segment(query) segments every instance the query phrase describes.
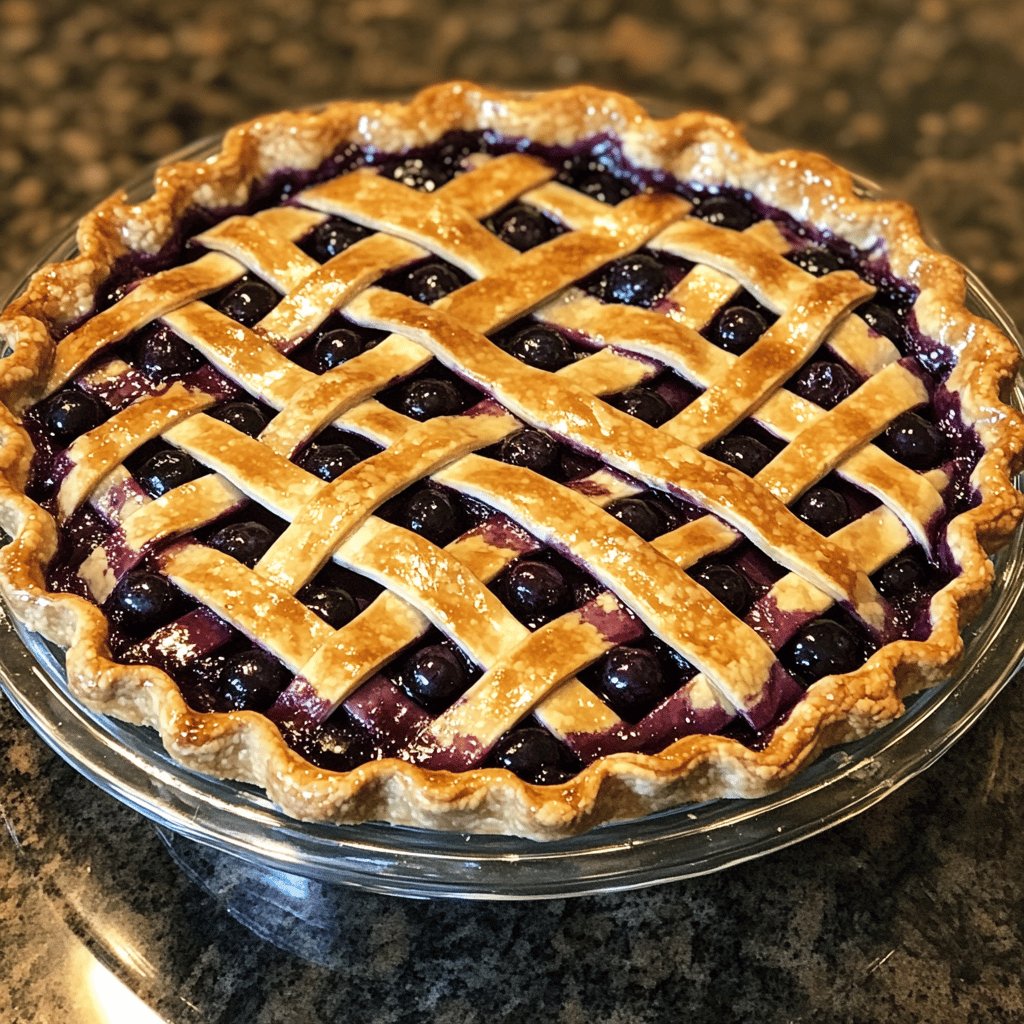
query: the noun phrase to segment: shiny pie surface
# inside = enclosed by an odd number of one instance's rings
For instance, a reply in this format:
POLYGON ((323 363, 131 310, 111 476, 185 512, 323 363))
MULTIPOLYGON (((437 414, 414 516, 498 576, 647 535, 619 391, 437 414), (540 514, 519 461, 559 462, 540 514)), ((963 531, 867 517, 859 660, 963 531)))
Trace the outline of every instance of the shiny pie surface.
MULTIPOLYGON (((281 166, 236 203, 188 204, 154 252, 125 251, 110 262, 84 313, 45 325, 52 343, 18 409, 33 448, 23 490, 56 524, 56 549, 37 558, 49 594, 73 594, 76 613, 102 626, 69 655, 69 676, 108 680, 86 698, 109 709, 114 692, 156 678, 171 697, 156 710, 167 746, 198 768, 261 781, 293 813, 342 820, 378 816, 451 827, 561 835, 596 819, 699 794, 746 795, 774 785, 823 744, 858 734, 898 713, 901 694, 933 680, 956 650, 933 651, 943 606, 990 564, 961 537, 983 510, 995 541, 1015 523, 1020 504, 1005 479, 1019 444, 1019 425, 994 392, 1014 359, 997 335, 971 377, 1001 426, 980 428, 964 397, 964 351, 927 325, 933 283, 904 277, 883 230, 871 246, 794 215, 793 206, 726 178, 713 183, 641 162, 611 129, 556 144, 524 119, 521 130, 454 130, 401 149, 350 138, 310 171, 281 166), (978 469, 998 446, 1002 460, 986 490, 978 469), (916 647, 925 669, 901 671, 916 647)), ((134 695, 113 712, 146 719, 134 695)))

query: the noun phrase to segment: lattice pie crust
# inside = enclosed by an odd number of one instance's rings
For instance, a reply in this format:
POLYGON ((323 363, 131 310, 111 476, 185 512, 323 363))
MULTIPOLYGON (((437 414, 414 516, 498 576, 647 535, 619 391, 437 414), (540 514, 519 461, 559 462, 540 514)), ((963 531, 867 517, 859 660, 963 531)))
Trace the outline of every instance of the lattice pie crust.
MULTIPOLYGON (((368 820, 552 838, 694 799, 757 796, 775 790, 827 746, 862 736, 900 715, 903 696, 944 678, 961 649, 959 630, 992 585, 991 551, 1015 528, 1022 503, 1009 478, 1024 439, 1021 420, 998 396, 1016 366, 1016 350, 992 325, 967 313, 963 269, 927 247, 907 205, 859 199, 847 173, 817 155, 754 152, 727 121, 697 113, 657 122, 622 96, 583 87, 533 97, 455 84, 427 90, 407 104, 336 103, 317 113, 284 113, 232 129, 215 159, 161 168, 152 198, 134 207, 115 194, 81 221, 76 258, 41 270, 0 319, 0 333, 14 351, 0 366, 0 512, 13 541, 0 555, 0 582, 10 607, 28 626, 67 648, 68 684, 88 707, 157 729, 171 755, 199 771, 255 783, 296 817, 341 822, 368 820), (608 206, 553 181, 550 166, 522 152, 482 160, 433 193, 419 193, 364 169, 306 188, 295 204, 223 220, 199 238, 208 251, 194 262, 156 274, 55 343, 49 329, 83 318, 119 256, 159 251, 190 207, 243 206, 251 187, 279 169, 314 169, 348 140, 392 153, 428 144, 451 130, 485 130, 560 147, 612 132, 633 164, 709 186, 727 184, 863 250, 884 250, 893 273, 919 290, 913 313, 920 330, 957 357, 947 385, 985 449, 970 480, 982 500, 948 524, 944 539, 960 573, 932 598, 928 638, 884 643, 861 669, 813 683, 761 750, 709 732, 677 739, 656 754, 607 753, 563 785, 535 786, 494 767, 458 771, 529 712, 557 735, 614 734, 622 722, 575 674, 644 624, 700 669, 658 713, 724 723, 739 710, 753 724, 769 722, 787 688, 768 637, 715 602, 682 570, 744 537, 787 570, 767 595, 778 607, 819 614, 840 601, 870 628, 884 629, 885 605, 867 576, 913 541, 930 547, 929 523, 942 512, 945 472, 914 473, 870 443, 895 417, 928 397, 893 345, 850 314, 873 290, 851 272, 816 278, 781 257, 785 247, 770 221, 736 233, 687 216, 690 204, 677 194, 651 192, 608 206), (43 572, 57 545, 59 524, 86 502, 119 525, 124 543, 92 554, 85 569, 98 601, 110 594, 119 573, 161 539, 188 533, 249 497, 291 523, 253 570, 198 542, 170 545, 158 556, 161 572, 233 625, 256 634, 296 677, 282 701, 362 708, 371 725, 378 668, 434 623, 485 669, 465 697, 432 721, 423 715, 417 757, 377 760, 345 773, 320 770, 287 747, 272 720, 255 712, 201 713, 189 709, 172 679, 156 668, 112 662, 103 613, 81 597, 47 592, 43 572), (33 449, 17 413, 75 378, 104 348, 159 317, 229 378, 279 412, 257 440, 204 413, 215 398, 179 383, 143 396, 73 443, 54 519, 24 495, 33 449), (569 440, 644 487, 684 493, 708 513, 648 543, 601 509, 638 488, 606 469, 573 488, 476 454, 527 423, 569 440), (485 585, 522 554, 550 542, 583 561, 607 591, 531 634, 485 585), (373 514, 387 498, 425 477, 485 503, 522 531, 474 529, 442 548, 373 514), (697 264, 672 290, 673 315, 601 302, 573 286, 589 272, 645 245, 697 264), (495 397, 469 414, 414 424, 372 396, 434 357, 495 397), (528 312, 594 340, 597 351, 552 375, 525 365, 484 337, 528 312), (329 558, 383 584, 386 591, 347 626, 335 631, 293 596, 329 558), (826 538, 785 507, 832 470, 882 500, 880 507, 826 538), (382 344, 318 377, 286 355, 339 308, 355 323, 390 332, 382 344), (649 377, 652 359, 705 390, 657 430, 601 400, 649 377), (140 443, 159 436, 196 457, 210 472, 154 501, 134 485, 122 462, 140 443), (827 413, 780 386, 824 341, 868 382, 827 413), (332 422, 381 444, 384 451, 327 484, 288 459, 314 434, 332 422), (777 325, 741 357, 724 352, 697 333, 741 287, 780 316, 777 325), (787 446, 752 480, 699 451, 754 412, 787 446), (429 307, 374 285, 382 275, 431 252, 469 274, 471 283, 429 307), (242 328, 199 300, 248 272, 269 282, 286 297, 254 329, 242 328), (519 254, 479 223, 515 198, 543 211, 570 229, 538 248, 519 254), (321 267, 294 244, 331 214, 349 218, 374 232, 321 267)), ((115 381, 128 368, 112 360, 93 372, 115 381)))

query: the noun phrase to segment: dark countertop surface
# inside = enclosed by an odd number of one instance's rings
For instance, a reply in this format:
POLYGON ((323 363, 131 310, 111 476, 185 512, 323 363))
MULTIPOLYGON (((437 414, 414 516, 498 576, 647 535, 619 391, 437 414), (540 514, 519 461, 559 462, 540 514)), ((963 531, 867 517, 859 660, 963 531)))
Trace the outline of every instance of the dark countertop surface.
MULTIPOLYGON (((0 701, 0 947, 0 1022, 169 1022, 484 1021, 544 1017, 567 1024, 589 1021, 1014 1022, 1024 1019, 1023 692, 1016 686, 998 698, 978 725, 933 768, 863 815, 819 837, 727 872, 640 892, 525 904, 417 903, 285 879, 289 900, 266 900, 272 884, 183 840, 163 837, 144 818, 100 792, 47 749, 6 701, 0 701), (314 912, 300 920, 287 910, 304 902, 314 912)), ((985 279, 1018 322, 1024 321, 1024 4, 973 0, 771 2, 694 0, 617 4, 609 0, 485 3, 396 0, 118 3, 0 0, 0 273, 8 286, 68 218, 160 155, 258 112, 346 95, 397 93, 453 76, 523 87, 589 80, 674 106, 704 106, 743 120, 765 137, 825 151, 916 203, 938 238, 985 279)))

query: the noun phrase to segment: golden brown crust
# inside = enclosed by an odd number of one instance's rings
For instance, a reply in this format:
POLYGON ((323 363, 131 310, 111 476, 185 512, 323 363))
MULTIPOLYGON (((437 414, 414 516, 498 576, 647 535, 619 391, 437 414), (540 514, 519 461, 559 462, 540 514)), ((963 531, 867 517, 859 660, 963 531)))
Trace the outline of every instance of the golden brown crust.
POLYGON ((70 689, 91 708, 158 729, 169 753, 194 769, 259 785, 288 812, 300 818, 344 822, 374 819, 452 830, 507 832, 545 840, 579 832, 605 820, 639 815, 691 800, 762 795, 780 786, 828 746, 864 735, 902 713, 902 698, 945 677, 961 651, 960 627, 975 611, 992 584, 993 571, 987 553, 1006 540, 1024 509, 1009 477, 1021 460, 1024 430, 1019 414, 1001 402, 998 391, 1016 370, 1017 350, 994 327, 965 310, 965 273, 956 262, 926 247, 914 212, 903 203, 862 200, 847 173, 819 155, 794 152, 763 154, 751 150, 733 123, 692 113, 658 123, 625 97, 583 86, 535 96, 494 92, 464 82, 427 89, 408 104, 337 103, 318 111, 275 115, 230 130, 219 155, 210 161, 172 165, 158 172, 153 197, 134 207, 116 194, 83 219, 78 232, 79 256, 40 271, 0 318, 0 336, 13 351, 0 365, 0 396, 15 413, 41 396, 55 353, 48 326, 68 324, 88 312, 94 294, 118 258, 130 252, 156 252, 170 238, 181 215, 191 206, 223 207, 243 204, 251 186, 278 168, 313 168, 346 141, 368 142, 390 151, 427 144, 451 129, 489 129, 565 146, 602 132, 619 135, 628 158, 640 166, 666 169, 682 179, 735 186, 865 250, 883 245, 893 273, 920 290, 913 312, 923 333, 952 350, 958 362, 948 384, 958 394, 964 422, 976 430, 985 450, 970 480, 982 500, 948 524, 947 543, 962 572, 932 599, 930 637, 885 645, 859 671, 817 682, 760 752, 719 736, 687 736, 657 755, 618 754, 601 758, 564 786, 530 786, 505 771, 431 772, 399 760, 374 761, 344 775, 318 770, 289 749, 270 720, 254 713, 203 714, 188 710, 174 682, 157 668, 114 664, 107 648, 105 619, 94 606, 73 596, 47 593, 42 574, 57 545, 54 521, 23 494, 32 447, 16 416, 0 406, 0 522, 15 539, 0 554, 0 586, 12 611, 30 627, 66 647, 70 689))

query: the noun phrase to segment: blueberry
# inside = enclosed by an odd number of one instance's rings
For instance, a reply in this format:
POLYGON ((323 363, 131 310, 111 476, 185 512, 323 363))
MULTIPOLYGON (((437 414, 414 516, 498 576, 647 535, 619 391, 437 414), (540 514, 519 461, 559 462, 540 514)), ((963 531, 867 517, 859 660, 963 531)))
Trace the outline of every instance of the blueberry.
POLYGON ((299 600, 325 621, 334 629, 339 629, 357 616, 359 610, 355 601, 347 591, 339 587, 310 584, 298 593, 299 600))
POLYGON ((662 665, 667 667, 677 685, 685 678, 694 673, 694 668, 675 648, 656 637, 652 637, 649 642, 651 649, 661 661, 662 665))
POLYGON ((218 307, 224 314, 243 325, 251 327, 264 318, 277 304, 279 296, 270 286, 260 281, 246 280, 238 283, 219 300, 218 307))
POLYGON ((651 541, 665 530, 662 518, 652 504, 640 498, 623 498, 612 502, 605 507, 605 511, 628 527, 645 540, 651 541))
POLYGON ((312 231, 307 240, 305 246, 310 255, 322 263, 334 257, 368 234, 367 229, 348 221, 337 218, 330 218, 312 231))
POLYGON ((106 411, 102 403, 90 395, 73 388, 69 388, 54 395, 47 404, 44 415, 44 422, 56 441, 67 443, 98 425, 105 417, 106 411))
POLYGON ((904 337, 903 327, 899 318, 895 312, 887 307, 876 303, 869 303, 857 309, 858 314, 876 334, 882 335, 895 342, 901 342, 904 337))
POLYGON ((829 535, 852 521, 848 503, 841 493, 827 487, 818 487, 810 490, 797 501, 793 510, 796 515, 811 528, 824 535, 829 535))
POLYGON ((542 474, 551 469, 558 456, 558 447, 554 441, 540 430, 524 430, 507 438, 501 445, 499 452, 500 460, 509 464, 526 468, 542 474))
POLYGON ((432 261, 421 265, 408 273, 402 290, 416 301, 426 304, 432 304, 462 286, 463 280, 456 270, 442 263, 432 261))
POLYGON ((696 208, 694 212, 699 217, 710 224, 738 231, 746 229, 754 222, 755 217, 752 211, 745 205, 739 201, 726 196, 715 195, 704 198, 696 208))
POLYGON ((273 543, 275 538, 273 532, 263 524, 252 522, 247 522, 224 526, 209 539, 209 545, 252 569, 273 543))
POLYGON ((426 378, 410 382, 402 389, 398 401, 399 411, 419 421, 424 421, 440 416, 454 415, 463 409, 463 400, 456 386, 447 380, 426 378))
POLYGON ((774 456, 770 449, 760 441, 744 435, 734 435, 729 437, 719 439, 711 443, 706 450, 707 455, 736 469, 749 476, 754 476, 770 462, 774 456))
POLYGON ((805 682, 810 683, 827 675, 851 672, 863 663, 863 653, 857 638, 841 625, 829 619, 818 619, 803 627, 790 645, 788 661, 794 672, 805 682))
POLYGON ((471 141, 461 139, 457 136, 446 140, 434 149, 433 159, 436 164, 449 170, 453 175, 462 170, 466 159, 475 153, 486 152, 486 143, 481 140, 471 141))
POLYGON ((286 737, 288 744, 312 764, 330 771, 347 771, 372 758, 372 753, 367 749, 366 736, 350 721, 343 710, 338 712, 321 724, 297 726, 293 723, 278 723, 286 737))
POLYGON ((615 204, 635 193, 635 188, 631 183, 617 177, 589 155, 570 158, 565 161, 562 169, 558 176, 558 180, 573 187, 578 191, 590 197, 609 204, 615 204))
POLYGON ((608 204, 615 205, 635 193, 635 189, 629 182, 618 178, 609 172, 594 170, 578 176, 574 183, 575 188, 583 194, 608 204))
POLYGON ((408 528, 437 545, 445 545, 455 538, 460 531, 460 515, 454 500, 446 493, 435 488, 427 487, 413 495, 404 508, 404 523, 408 528))
POLYGON ((100 291, 97 304, 98 308, 105 309, 117 303, 133 290, 138 281, 119 281, 114 278, 106 280, 100 291))
POLYGON ((753 589, 745 575, 730 565, 716 564, 703 567, 695 575, 696 580, 732 613, 738 617, 743 617, 749 609, 754 599, 753 589))
POLYGON ((644 388, 632 388, 613 397, 611 404, 630 415, 652 426, 659 426, 667 421, 672 415, 672 410, 667 401, 659 394, 652 390, 644 388))
POLYGON ((324 333, 315 344, 314 353, 316 367, 321 373, 332 369, 361 354, 364 350, 364 341, 355 331, 343 328, 324 333))
POLYGON ((420 157, 409 157, 390 170, 387 174, 395 180, 411 188, 425 192, 432 192, 451 179, 453 175, 451 169, 420 157))
POLYGON ((568 341, 560 333, 545 327, 537 326, 528 328, 516 334, 509 342, 507 346, 508 351, 527 365, 552 372, 567 365, 573 361, 573 351, 568 341))
POLYGON ((220 690, 229 709, 264 711, 269 707, 284 688, 288 679, 287 670, 273 656, 256 648, 227 658, 220 678, 220 690))
POLYGON ((910 468, 916 470, 925 470, 933 467, 942 459, 944 445, 943 436, 937 427, 913 413, 905 413, 894 421, 876 442, 882 449, 910 468))
POLYGON ((905 553, 898 556, 880 569, 875 578, 877 588, 885 597, 898 598, 907 596, 926 587, 928 582, 928 570, 921 557, 905 553))
POLYGON ((656 655, 644 649, 623 646, 613 650, 605 657, 601 670, 601 685, 615 707, 622 710, 629 717, 636 717, 650 710, 665 692, 665 682, 660 662, 656 655))
POLYGON ((606 587, 597 580, 589 576, 583 576, 573 580, 571 591, 573 607, 578 608, 590 602, 606 591, 606 587))
POLYGON ((739 354, 747 350, 767 329, 766 320, 756 311, 740 305, 724 310, 715 323, 715 338, 720 346, 728 352, 739 354))
POLYGON ((112 599, 117 624, 127 632, 137 634, 151 633, 154 629, 170 620, 184 610, 185 604, 182 593, 164 576, 145 570, 136 570, 126 575, 113 592, 112 599))
POLYGON ((555 225, 538 211, 523 204, 516 204, 494 218, 493 229, 500 239, 519 251, 524 252, 546 242, 555 235, 555 225))
POLYGON ((438 712, 446 708, 464 691, 466 684, 466 673, 461 659, 447 647, 439 644, 429 646, 415 653, 409 658, 402 676, 404 687, 413 698, 431 712, 438 712))
POLYGON ((188 453, 171 448, 158 452, 145 461, 136 476, 154 499, 171 490, 198 477, 204 472, 204 468, 188 453))
POLYGON ((789 253, 786 257, 790 262, 816 277, 820 277, 842 269, 844 265, 837 256, 828 250, 820 247, 813 246, 789 253))
POLYGON ((342 443, 335 444, 312 444, 303 455, 300 464, 306 470, 319 478, 331 482, 361 460, 351 447, 342 443))
POLYGON ((602 465, 598 461, 588 456, 569 448, 563 448, 560 454, 561 470, 566 480, 575 480, 583 478, 595 472, 602 465))
POLYGON ((496 767, 507 769, 526 782, 534 784, 550 784, 564 781, 567 774, 562 768, 562 747, 558 740, 543 728, 525 727, 507 734, 497 743, 492 753, 492 761, 496 767))
POLYGON ((190 345, 173 332, 167 325, 158 324, 147 331, 140 350, 138 360, 138 367, 150 379, 159 382, 180 379, 198 370, 204 363, 203 357, 190 345))
POLYGON ((855 382, 848 371, 840 364, 827 361, 817 361, 809 364, 802 369, 791 382, 790 387, 793 392, 827 410, 835 407, 855 390, 855 382))
POLYGON ((233 401, 221 405, 213 409, 208 413, 212 417, 226 423, 238 431, 251 437, 257 437, 267 424, 268 419, 263 409, 255 403, 243 401, 233 401))
POLYGON ((516 564, 507 575, 505 585, 509 605, 513 612, 532 621, 545 620, 565 606, 569 594, 565 579, 560 571, 547 563, 534 561, 523 561, 516 564))
POLYGON ((608 265, 602 276, 601 296, 605 301, 648 308, 652 306, 663 297, 668 289, 668 282, 664 266, 656 259, 644 253, 638 253, 617 259, 608 265))

